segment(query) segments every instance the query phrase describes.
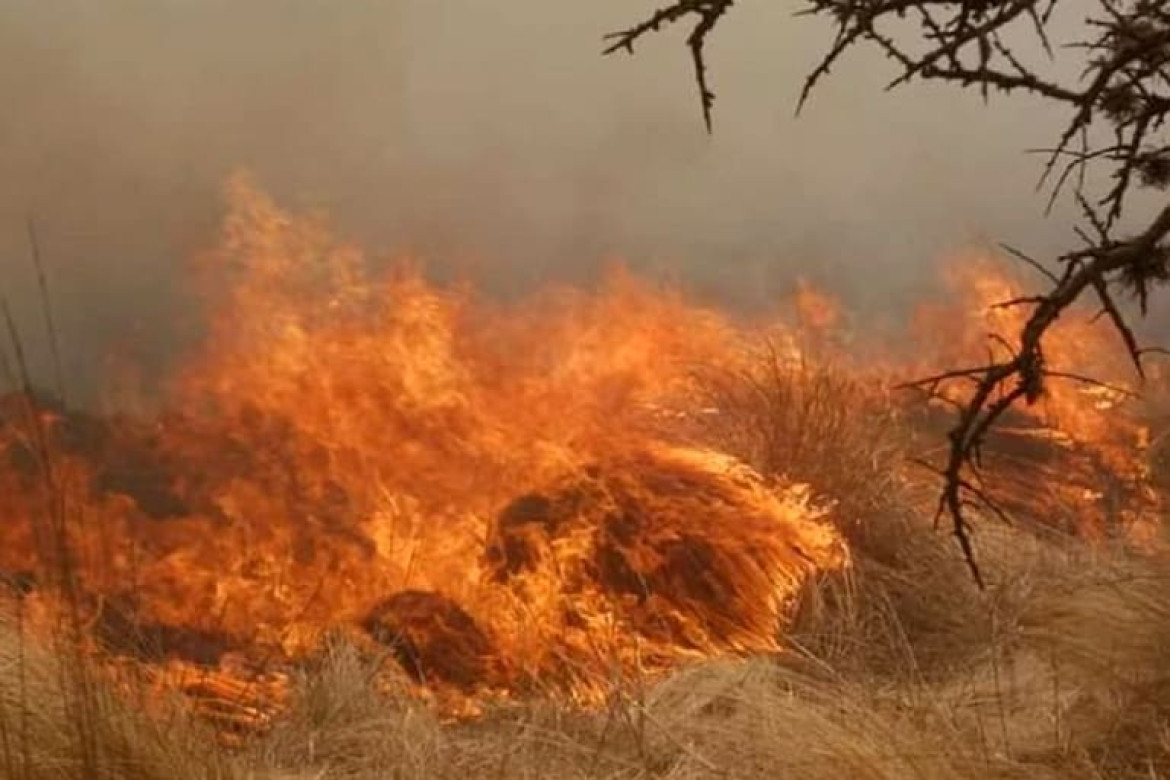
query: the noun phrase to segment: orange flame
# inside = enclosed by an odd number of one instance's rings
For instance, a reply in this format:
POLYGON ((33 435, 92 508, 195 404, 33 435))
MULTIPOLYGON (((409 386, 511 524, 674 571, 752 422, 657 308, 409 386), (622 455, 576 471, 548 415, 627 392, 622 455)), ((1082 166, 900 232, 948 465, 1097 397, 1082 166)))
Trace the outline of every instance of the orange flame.
MULTIPOLYGON (((686 447, 671 429, 674 411, 695 407, 693 367, 737 360, 741 335, 723 317, 615 270, 596 294, 553 289, 515 309, 488 305, 465 290, 439 290, 406 263, 374 282, 359 251, 336 244, 321 221, 293 219, 243 181, 235 181, 222 246, 199 260, 200 283, 211 313, 206 340, 169 384, 153 423, 124 420, 89 443, 85 457, 63 459, 87 488, 86 513, 103 522, 102 536, 77 527, 85 586, 105 601, 98 628, 115 634, 132 620, 201 657, 219 658, 235 647, 289 659, 311 653, 330 629, 360 630, 391 648, 405 669, 422 681, 468 691, 550 685, 583 699, 597 694, 612 669, 652 671, 691 656, 776 649, 790 601, 806 575, 846 563, 839 539, 799 486, 767 488, 757 476, 716 452, 686 447)), ((28 567, 34 541, 10 533, 0 563, 11 571, 28 567)), ((16 492, 35 493, 29 476, 16 473, 16 492)), ((31 515, 29 504, 5 510, 31 515)))
MULTIPOLYGON (((330 631, 343 630, 391 651, 405 672, 434 691, 513 694, 540 689, 594 701, 613 674, 653 673, 690 658, 778 650, 795 595, 809 575, 850 565, 843 540, 807 486, 764 475, 693 438, 687 418, 710 413, 693 369, 753 370, 751 345, 767 333, 795 366, 845 326, 839 302, 804 283, 796 291, 797 328, 752 329, 615 269, 595 293, 553 288, 511 307, 480 300, 468 288, 437 288, 407 261, 378 274, 358 249, 337 243, 321 219, 291 217, 240 178, 229 186, 229 213, 219 247, 198 260, 198 284, 209 312, 206 337, 151 405, 155 415, 104 419, 60 411, 40 422, 53 444, 51 473, 21 430, 17 411, 0 409, 0 435, 11 464, 0 470, 0 490, 15 499, 1 507, 0 571, 38 576, 39 524, 56 489, 71 497, 65 525, 95 637, 116 650, 132 635, 153 647, 154 657, 228 667, 232 658, 293 660, 316 651, 330 631)), ((859 376, 903 375, 1002 354, 1022 323, 1023 309, 992 305, 1019 295, 1019 282, 985 258, 962 258, 950 279, 957 301, 922 308, 917 319, 926 355, 892 366, 869 358, 848 363, 859 376)), ((1125 408, 1125 394, 1054 379, 1040 407, 1026 411, 1037 428, 1089 449, 1112 473, 1144 485, 1138 417, 1125 408)), ((1103 328, 1070 316, 1044 343, 1050 366, 1061 373, 1127 381, 1103 328)))

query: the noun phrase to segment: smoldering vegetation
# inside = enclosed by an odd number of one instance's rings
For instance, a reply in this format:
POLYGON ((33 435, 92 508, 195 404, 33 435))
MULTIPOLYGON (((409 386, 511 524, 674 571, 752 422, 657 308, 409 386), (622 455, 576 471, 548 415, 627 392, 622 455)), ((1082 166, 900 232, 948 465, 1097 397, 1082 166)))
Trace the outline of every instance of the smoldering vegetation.
MULTIPOLYGON (((178 703, 146 687, 109 691, 108 676, 95 672, 65 643, 45 649, 25 638, 17 622, 3 624, 0 720, 4 735, 0 776, 16 778, 447 778, 769 778, 1143 778, 1164 776, 1170 765, 1164 734, 1170 714, 1165 688, 1167 604, 1164 551, 1156 539, 1140 553, 990 524, 980 527, 981 548, 992 588, 977 592, 949 539, 935 532, 916 508, 919 485, 883 478, 897 469, 906 433, 871 398, 863 430, 838 445, 794 451, 780 467, 824 474, 823 490, 853 487, 849 508, 864 521, 846 528, 854 558, 851 568, 828 573, 806 586, 779 656, 697 662, 665 678, 616 677, 602 705, 586 708, 543 698, 491 705, 472 719, 446 719, 402 685, 386 684, 384 658, 340 637, 298 667, 283 712, 263 730, 225 744, 178 703), (874 475, 869 490, 856 489, 858 473, 874 475)), ((844 404, 858 411, 856 391, 846 377, 822 372, 796 375, 764 387, 779 397, 817 397, 765 425, 734 431, 744 456, 778 429, 831 430, 844 404)), ((739 406, 739 413, 767 423, 766 406, 739 406)))
MULTIPOLYGON (((801 274, 837 292, 873 322, 916 299, 940 254, 965 241, 1004 238, 1040 254, 1066 246, 1066 219, 1042 219, 1034 168, 1020 150, 1043 144, 1058 119, 1027 103, 989 112, 975 99, 928 91, 883 95, 878 63, 858 60, 832 80, 800 121, 790 117, 800 76, 825 42, 820 31, 759 3, 729 22, 711 51, 720 93, 717 136, 705 137, 681 51, 664 43, 631 62, 599 57, 600 35, 629 21, 625 3, 372 2, 128 0, 102 7, 79 0, 10 0, 0 7, 0 94, 10 119, 0 128, 0 273, 39 382, 52 375, 26 233, 31 218, 44 254, 72 398, 96 402, 112 354, 161 372, 203 326, 186 288, 186 260, 214 241, 224 179, 247 168, 284 203, 330 211, 345 235, 386 251, 418 253, 433 277, 468 277, 501 298, 553 280, 590 283, 605 256, 619 252, 646 275, 672 277, 697 295, 743 311, 768 306, 801 274)), ((980 551, 993 588, 976 592, 954 548, 929 522, 930 482, 903 477, 908 454, 921 444, 898 410, 850 378, 826 372, 722 377, 710 390, 729 413, 707 434, 766 478, 792 474, 837 499, 853 564, 807 582, 789 615, 783 654, 689 664, 667 676, 615 675, 599 706, 536 698, 491 705, 472 719, 446 719, 403 680, 385 685, 386 657, 340 637, 298 665, 280 715, 229 742, 163 690, 91 665, 68 625, 54 643, 28 636, 24 580, 6 592, 0 635, 0 777, 11 778, 533 778, 1152 778, 1170 773, 1165 549, 1156 537, 1136 551, 1109 539, 1094 545, 1035 529, 980 525, 980 551)), ((1039 514, 1050 508, 1030 494, 1088 460, 1077 451, 1032 444, 1047 453, 1028 478, 1002 483, 1039 514)))

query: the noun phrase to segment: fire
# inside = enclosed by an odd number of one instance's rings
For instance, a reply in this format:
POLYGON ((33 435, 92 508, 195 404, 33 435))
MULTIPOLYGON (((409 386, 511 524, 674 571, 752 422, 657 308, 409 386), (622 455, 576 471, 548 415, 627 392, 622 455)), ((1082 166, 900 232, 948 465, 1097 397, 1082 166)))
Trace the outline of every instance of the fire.
MULTIPOLYGON (((334 238, 323 219, 290 216, 242 179, 229 187, 229 211, 219 246, 198 259, 196 284, 208 313, 205 338, 142 412, 105 418, 57 408, 18 394, 0 412, 3 492, 0 571, 19 581, 25 601, 52 600, 52 527, 67 544, 87 630, 103 653, 149 661, 167 680, 195 666, 218 670, 219 690, 312 655, 337 631, 388 653, 417 688, 458 707, 485 697, 539 693, 597 702, 615 675, 655 674, 694 658, 778 651, 796 598, 808 577, 850 565, 826 487, 754 470, 697 433, 696 418, 718 417, 696 376, 711 368, 771 382, 835 344, 845 321, 834 298, 803 283, 797 291, 794 323, 748 325, 614 269, 596 292, 551 288, 510 306, 479 299, 469 287, 436 287, 409 261, 382 268, 334 238), (759 376, 755 346, 767 335, 777 361, 759 376)), ((1057 488, 1088 489, 1106 472, 1138 490, 1148 483, 1133 439, 1142 426, 1124 398, 1055 380, 1028 423, 1058 449, 1029 454, 1057 488), (1071 463, 1077 478, 1055 475, 1071 463)), ((1018 284, 993 263, 963 261, 953 280, 958 299, 919 312, 934 353, 895 364, 851 357, 846 369, 872 381, 875 399, 888 393, 880 377, 982 359, 988 330, 1012 334, 1023 310, 992 305, 1018 295, 1018 284)), ((1123 382, 1100 327, 1070 319, 1046 345, 1052 367, 1123 382)), ((1031 488, 1008 485, 1007 505, 1031 488)))
MULTIPOLYGON (((382 644, 420 684, 465 695, 546 689, 586 701, 600 695, 612 673, 652 673, 690 657, 779 649, 783 622, 805 576, 845 564, 847 556, 825 513, 799 485, 770 485, 725 455, 687 443, 680 421, 696 405, 693 368, 739 360, 742 335, 724 317, 614 270, 597 294, 552 289, 516 308, 491 305, 464 289, 438 289, 407 263, 378 275, 355 248, 337 245, 322 221, 293 219, 243 181, 230 188, 230 211, 219 248, 199 259, 199 285, 210 312, 206 340, 169 382, 151 418, 97 419, 74 413, 42 426, 52 442, 54 475, 67 474, 79 520, 68 525, 95 635, 108 646, 144 638, 156 656, 221 667, 233 656, 292 660, 312 654, 332 631, 345 630, 382 644)), ((6 533, 0 568, 39 576, 34 529, 44 465, 31 451, 24 467, 5 470, 8 491, 26 499, 3 508, 6 533)))
MULTIPOLYGON (((1009 502, 1019 511, 1021 502, 1043 507, 1053 502, 1076 510, 1062 509, 1049 517, 1065 516, 1051 521, 1092 537, 1122 529, 1135 538, 1149 534, 1149 525, 1157 515, 1158 496, 1150 485, 1149 456, 1150 431, 1147 416, 1142 412, 1136 371, 1126 355, 1119 335, 1098 314, 1076 307, 1055 323, 1042 345, 1048 377, 1041 397, 1035 405, 1022 407, 1000 428, 1000 482, 1008 484, 1009 502)), ((921 343, 937 346, 928 359, 933 366, 979 365, 1008 357, 1031 309, 1027 298, 1035 292, 1003 263, 988 257, 966 255, 950 265, 947 281, 952 301, 920 308, 916 323, 921 343)), ((943 390, 950 399, 962 401, 971 386, 955 382, 943 390)), ((933 373, 920 364, 919 375, 933 373)))
MULTIPOLYGON (((1083 310, 1075 310, 1055 324, 1043 347, 1047 370, 1052 374, 1040 404, 1034 410, 1038 417, 1081 441, 1099 441, 1116 431, 1117 419, 1107 411, 1136 394, 1134 367, 1125 361, 1118 336, 1099 318, 1083 310)), ((935 334, 931 341, 947 348, 933 359, 952 362, 958 357, 969 362, 1007 357, 1030 312, 1029 287, 1001 263, 984 256, 962 256, 950 265, 947 281, 951 292, 964 301, 959 311, 966 315, 956 319, 954 304, 922 308, 919 327, 928 328, 935 334)))
POLYGON ((803 327, 814 333, 830 332, 839 328, 842 320, 840 303, 824 291, 813 286, 804 279, 797 279, 795 297, 795 307, 799 321, 803 327))

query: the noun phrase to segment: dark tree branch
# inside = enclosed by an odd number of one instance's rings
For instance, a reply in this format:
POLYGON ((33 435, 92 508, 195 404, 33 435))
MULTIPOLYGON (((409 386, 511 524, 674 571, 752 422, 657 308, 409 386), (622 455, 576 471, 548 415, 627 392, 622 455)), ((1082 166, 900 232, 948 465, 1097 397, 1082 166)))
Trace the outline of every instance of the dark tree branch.
MULTIPOLYGON (((809 70, 798 99, 798 112, 837 63, 851 50, 865 45, 883 54, 898 70, 888 86, 893 89, 918 79, 977 89, 986 99, 995 93, 1020 93, 1068 107, 1070 116, 1046 155, 1040 187, 1051 186, 1048 208, 1071 185, 1084 222, 1074 228, 1085 246, 1060 256, 1054 271, 1015 248, 1006 250, 1044 275, 1048 288, 1001 305, 1031 307, 1027 319, 1011 341, 998 340, 1006 357, 920 379, 913 385, 937 397, 948 382, 967 382, 974 388, 959 405, 946 463, 939 471, 944 483, 937 516, 949 515, 955 535, 975 578, 982 582, 971 543, 965 511, 974 503, 1000 514, 986 492, 976 484, 980 449, 987 432, 1013 404, 1033 404, 1043 395, 1047 379, 1092 380, 1047 368, 1042 341, 1056 320, 1085 295, 1094 296, 1140 376, 1143 356, 1155 350, 1140 347, 1119 295, 1132 296, 1144 314, 1151 288, 1170 280, 1170 205, 1157 214, 1144 230, 1127 238, 1116 237, 1131 194, 1136 188, 1170 189, 1170 11, 1166 0, 799 0, 800 14, 824 18, 835 30, 822 56, 809 70), (1080 57, 1082 77, 1069 81, 1059 69, 1030 65, 1021 54, 1029 36, 1051 65, 1058 55, 1080 57), (1077 38, 1054 46, 1052 21, 1058 8, 1086 14, 1077 38), (1089 167, 1107 170, 1109 184, 1096 195, 1089 193, 1089 167)), ((708 84, 704 42, 732 6, 734 0, 671 0, 643 22, 611 37, 610 52, 622 49, 632 52, 636 42, 664 27, 688 20, 695 22, 687 43, 691 52, 704 120, 709 130, 713 96, 708 84)))
POLYGON ((687 39, 687 44, 691 52, 695 78, 699 91, 702 112, 705 124, 710 133, 712 126, 712 110, 714 102, 714 94, 708 86, 707 69, 705 58, 705 48, 708 36, 722 17, 733 5, 735 0, 680 0, 657 11, 641 23, 626 30, 608 35, 606 39, 612 43, 605 49, 606 55, 621 50, 634 54, 635 45, 641 38, 689 17, 696 17, 696 23, 687 39))

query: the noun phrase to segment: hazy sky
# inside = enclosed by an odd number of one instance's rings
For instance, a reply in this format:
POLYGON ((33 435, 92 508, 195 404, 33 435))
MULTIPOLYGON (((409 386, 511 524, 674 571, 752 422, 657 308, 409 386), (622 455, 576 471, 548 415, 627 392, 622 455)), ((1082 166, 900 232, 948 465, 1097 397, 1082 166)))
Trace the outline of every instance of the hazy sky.
POLYGON ((1022 151, 1048 142, 1061 116, 1027 101, 983 105, 978 98, 920 86, 888 95, 880 89, 889 70, 872 58, 854 58, 837 70, 799 120, 792 114, 801 79, 829 40, 820 23, 790 18, 792 3, 749 1, 719 29, 709 52, 718 97, 714 138, 702 129, 687 58, 678 33, 648 41, 637 57, 600 57, 602 35, 655 8, 655 3, 606 0, 3 0, 0 17, 0 284, 16 299, 25 328, 35 328, 25 236, 26 214, 38 218, 73 381, 91 379, 106 344, 135 336, 157 353, 165 351, 178 271, 192 251, 214 240, 225 176, 243 167, 285 205, 327 207, 343 232, 379 252, 414 247, 440 268, 475 257, 483 283, 495 290, 515 290, 544 279, 586 277, 606 255, 623 254, 637 267, 671 275, 729 305, 761 306, 783 293, 797 273, 829 283, 866 307, 905 301, 946 253, 978 237, 1002 238, 1041 253, 1068 244, 1068 220, 1042 217, 1043 200, 1033 190, 1040 162, 1022 151))

